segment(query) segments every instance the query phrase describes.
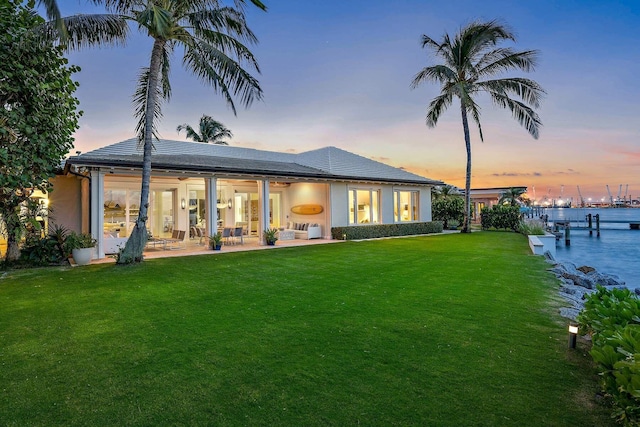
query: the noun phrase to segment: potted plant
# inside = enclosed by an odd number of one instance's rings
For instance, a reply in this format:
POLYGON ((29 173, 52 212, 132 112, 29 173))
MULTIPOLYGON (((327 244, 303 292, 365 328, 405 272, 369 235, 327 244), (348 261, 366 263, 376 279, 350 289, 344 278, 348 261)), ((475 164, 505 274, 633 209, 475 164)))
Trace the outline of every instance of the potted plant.
POLYGON ((222 244, 222 234, 219 232, 215 233, 217 234, 211 235, 209 237, 209 245, 211 249, 216 250, 221 250, 222 244))
POLYGON ((67 253, 71 252, 72 257, 77 265, 88 265, 92 259, 93 251, 97 241, 93 237, 91 234, 85 233, 77 233, 73 231, 65 238, 65 245, 67 249, 67 253))
POLYGON ((267 245, 275 245, 275 242, 278 240, 277 235, 278 229, 274 228, 270 228, 272 229, 265 229, 263 233, 264 235, 265 241, 267 245))

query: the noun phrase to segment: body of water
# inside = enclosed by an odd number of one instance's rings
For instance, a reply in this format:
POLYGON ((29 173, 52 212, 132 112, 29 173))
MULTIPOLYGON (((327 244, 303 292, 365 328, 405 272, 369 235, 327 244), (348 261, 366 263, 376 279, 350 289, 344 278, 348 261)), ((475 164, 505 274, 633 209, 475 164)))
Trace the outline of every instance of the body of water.
MULTIPOLYGON (((585 265, 591 266, 604 273, 615 274, 625 281, 629 288, 640 288, 640 230, 630 230, 629 224, 609 224, 603 221, 600 226, 601 230, 600 238, 596 236, 595 218, 593 224, 594 229, 593 236, 589 236, 589 231, 571 229, 571 246, 566 246, 563 238, 556 243, 556 260, 561 261, 570 261, 578 266, 585 265)), ((613 220, 624 221, 640 221, 640 209, 636 208, 603 209, 589 208, 556 208, 552 209, 548 208, 544 211, 549 217, 549 222, 572 220, 572 227, 587 225, 585 217, 589 214, 599 214, 601 221, 613 220)))

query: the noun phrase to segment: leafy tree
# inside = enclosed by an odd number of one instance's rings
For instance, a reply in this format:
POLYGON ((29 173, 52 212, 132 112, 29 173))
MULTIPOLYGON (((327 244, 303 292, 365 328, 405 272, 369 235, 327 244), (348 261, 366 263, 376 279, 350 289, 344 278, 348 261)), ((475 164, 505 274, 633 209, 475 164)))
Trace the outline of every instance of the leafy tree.
POLYGON ((80 113, 76 111, 79 102, 73 95, 78 85, 70 76, 80 68, 68 65, 61 48, 42 41, 34 30, 45 21, 34 12, 34 0, 23 6, 21 0, 0 2, 0 211, 7 236, 7 246, 6 261, 16 261, 20 254, 18 245, 24 231, 24 223, 21 219, 21 209, 35 189, 46 191, 50 190, 48 179, 52 178, 62 159, 73 146, 73 134, 78 127, 80 113))
POLYGON ((435 56, 441 58, 445 63, 423 68, 413 79, 411 86, 415 88, 427 80, 441 85, 441 93, 430 102, 426 116, 427 127, 435 127, 441 115, 453 102, 454 97, 459 100, 467 156, 465 190, 465 214, 462 232, 470 232, 471 144, 468 121, 468 114, 477 123, 481 141, 483 137, 480 121, 480 108, 476 101, 476 95, 481 92, 487 92, 496 106, 510 109, 514 117, 534 138, 538 137, 541 122, 533 108, 538 108, 544 91, 535 81, 518 77, 491 78, 497 74, 513 69, 518 69, 528 72, 534 69, 538 52, 534 50, 517 52, 510 48, 497 46, 504 41, 515 41, 515 36, 509 29, 495 21, 470 23, 452 38, 446 33, 440 43, 425 35, 422 36, 422 47, 431 49, 435 56))
POLYGON ((458 223, 462 223, 464 216, 464 201, 461 195, 456 196, 442 197, 435 199, 432 203, 432 215, 434 220, 443 221, 444 230, 449 228, 449 221, 455 221, 458 223))
POLYGON ((500 204, 507 204, 511 206, 518 206, 524 204, 524 200, 523 196, 526 190, 523 188, 517 187, 513 187, 503 192, 498 202, 500 204))
MULTIPOLYGON (((89 45, 120 42, 127 38, 127 22, 133 22, 140 31, 151 37, 153 41, 149 66, 142 69, 134 96, 135 114, 138 119, 136 130, 140 143, 143 147, 143 163, 140 208, 139 215, 133 230, 117 263, 139 262, 148 237, 146 226, 149 202, 149 188, 151 172, 152 139, 157 136, 156 127, 157 121, 162 115, 161 108, 162 102, 170 98, 171 88, 169 80, 170 59, 177 46, 183 48, 183 65, 224 97, 229 106, 236 115, 234 98, 238 98, 245 107, 262 98, 262 91, 257 80, 246 70, 247 66, 259 73, 259 66, 246 44, 257 43, 257 39, 246 23, 244 11, 245 0, 234 0, 235 7, 224 6, 215 0, 92 0, 97 4, 104 4, 110 15, 80 15, 62 19, 68 35, 66 42, 70 48, 79 48, 89 45)), ((49 30, 61 40, 63 34, 52 25, 49 30)), ((258 0, 250 1, 260 9, 266 10, 265 4, 258 0)), ((56 4, 51 0, 41 0, 45 3, 56 4)))
POLYGON ((221 123, 215 120, 211 117, 207 115, 203 115, 200 119, 199 126, 199 133, 187 124, 180 125, 176 128, 179 133, 183 128, 186 132, 186 136, 197 142, 210 143, 221 145, 229 145, 223 138, 232 138, 233 136, 232 132, 221 123))

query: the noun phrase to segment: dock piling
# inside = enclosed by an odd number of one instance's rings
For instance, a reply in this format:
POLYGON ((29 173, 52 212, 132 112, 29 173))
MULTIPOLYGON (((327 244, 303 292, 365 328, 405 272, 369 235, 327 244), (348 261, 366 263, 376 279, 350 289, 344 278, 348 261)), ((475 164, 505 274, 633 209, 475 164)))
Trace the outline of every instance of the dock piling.
POLYGON ((587 216, 588 226, 589 231, 589 235, 591 236, 593 235, 593 231, 592 226, 593 228, 592 221, 592 215, 590 212, 587 216))
POLYGON ((601 215, 597 214, 595 216, 596 221, 596 225, 597 237, 600 237, 600 216, 601 215))
POLYGON ((565 244, 566 246, 570 246, 570 221, 566 221, 564 229, 565 233, 565 244))

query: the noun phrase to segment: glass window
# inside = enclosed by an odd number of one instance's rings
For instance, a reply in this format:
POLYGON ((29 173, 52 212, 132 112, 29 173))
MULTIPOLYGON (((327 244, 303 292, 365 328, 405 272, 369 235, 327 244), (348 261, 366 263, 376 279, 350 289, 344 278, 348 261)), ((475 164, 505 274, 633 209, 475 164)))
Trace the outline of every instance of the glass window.
POLYGON ((394 216, 396 222, 410 222, 419 220, 419 191, 400 191, 396 190, 394 193, 394 216))
POLYGON ((353 189, 348 192, 349 214, 349 224, 360 224, 379 223, 380 219, 379 212, 379 190, 371 190, 353 189))

